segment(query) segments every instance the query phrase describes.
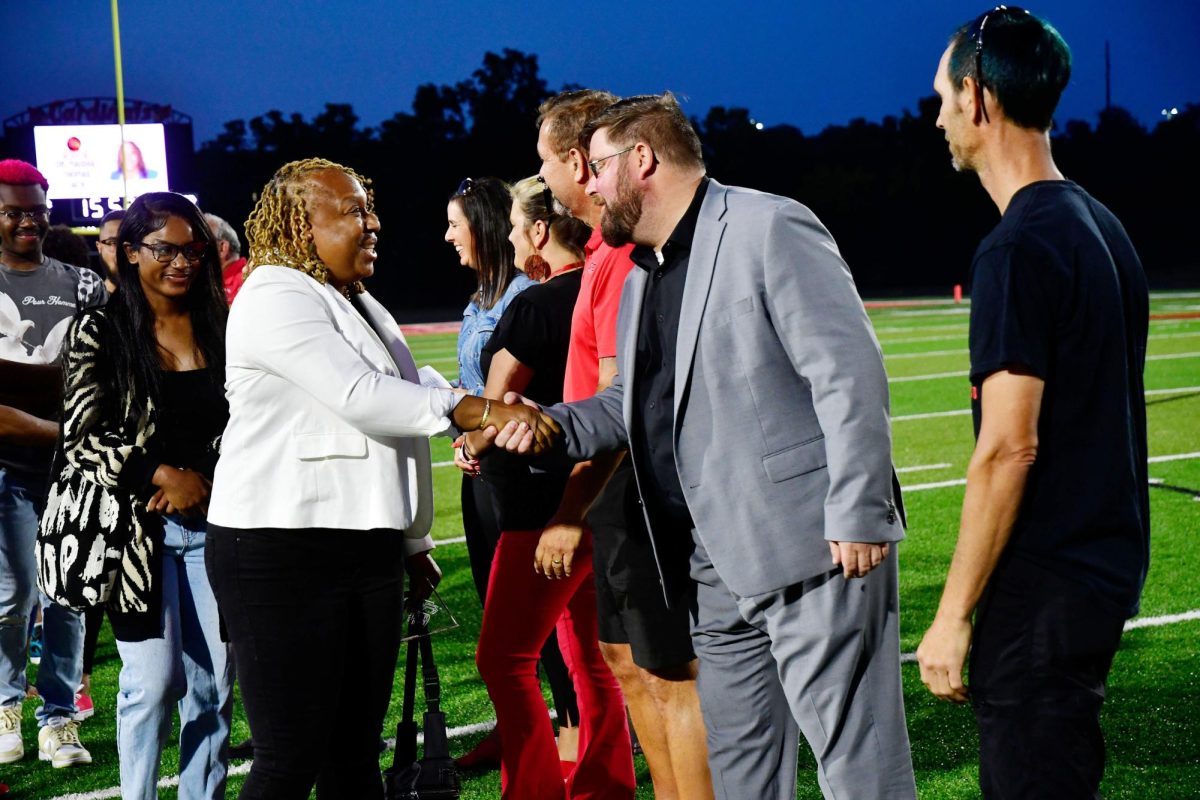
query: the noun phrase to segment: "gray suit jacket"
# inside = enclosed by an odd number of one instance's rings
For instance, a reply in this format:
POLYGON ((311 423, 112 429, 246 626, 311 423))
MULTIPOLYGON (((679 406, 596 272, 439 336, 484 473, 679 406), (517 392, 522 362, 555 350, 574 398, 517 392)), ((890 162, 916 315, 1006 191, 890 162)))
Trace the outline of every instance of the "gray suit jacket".
MULTIPOLYGON (((699 537, 723 581, 736 595, 747 596, 775 590, 829 570, 832 566, 827 540, 887 543, 904 537, 892 462, 888 388, 880 349, 850 274, 830 234, 808 209, 792 200, 710 181, 696 228, 681 307, 676 354, 674 453, 680 482, 699 537)), ((553 407, 548 412, 563 425, 567 455, 580 460, 625 446, 635 410, 629 389, 647 273, 635 267, 624 285, 618 321, 618 378, 610 388, 588 400, 553 407)), ((664 580, 679 572, 678 565, 663 564, 664 542, 660 537, 655 548, 664 580)))

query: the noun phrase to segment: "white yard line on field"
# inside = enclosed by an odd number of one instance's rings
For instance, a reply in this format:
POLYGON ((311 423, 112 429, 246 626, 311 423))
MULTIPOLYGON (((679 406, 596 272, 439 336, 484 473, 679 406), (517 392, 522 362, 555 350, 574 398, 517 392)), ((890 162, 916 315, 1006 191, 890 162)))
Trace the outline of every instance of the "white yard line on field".
POLYGON ((896 473, 901 474, 912 472, 925 471, 946 468, 952 466, 950 463, 940 463, 936 464, 921 465, 897 468, 896 473))
POLYGON ((892 422, 916 420, 945 417, 967 415, 971 414, 971 409, 961 409, 957 410, 932 412, 895 416, 890 417, 892 422))
MULTIPOLYGON (((960 371, 955 371, 908 376, 894 377, 889 378, 889 383, 899 383, 965 377, 969 375, 969 369, 960 371)), ((1200 358, 1200 352, 1188 352, 1182 353, 1159 354, 1147 356, 1147 361, 1171 360, 1193 358, 1200 358)))
POLYGON ((965 485, 968 482, 964 479, 957 479, 906 486, 902 487, 902 491, 906 494, 914 492, 945 488, 965 485))
MULTIPOLYGON (((897 354, 885 354, 884 359, 909 359, 925 357, 933 357, 957 355, 969 355, 969 348, 953 349, 897 354)), ((1160 354, 1147 356, 1147 360, 1163 360, 1196 357, 1200 356, 1200 351, 1174 354, 1160 354)), ((1195 334, 1184 334, 1188 336, 1200 335, 1200 331, 1195 334)), ((1150 336, 1151 339, 1161 337, 1150 336)))
POLYGON ((1178 394, 1195 393, 1200 392, 1200 386, 1193 386, 1189 387, 1181 387, 1162 389, 1149 390, 1145 391, 1145 396, 1152 396, 1174 394, 1178 394))
POLYGON ((1189 453, 1183 453, 1158 456, 1148 458, 1148 463, 1160 463, 1181 460, 1188 460, 1200 458, 1200 452, 1193 452, 1189 453))
MULTIPOLYGON (((968 482, 963 478, 912 485, 903 487, 904 493, 937 489, 964 485, 968 482)), ((1192 452, 1157 456, 1148 458, 1148 463, 1159 463, 1182 460, 1200 459, 1200 452, 1192 452)), ((904 470, 897 470, 898 474, 904 470)), ((1156 482, 1151 479, 1151 483, 1156 482)))
POLYGON ((884 359, 906 359, 932 356, 964 355, 969 353, 969 349, 965 348, 960 349, 931 351, 911 353, 895 354, 885 354, 884 359))
MULTIPOLYGON (((1141 617, 1128 620, 1123 627, 1127 631, 1143 628, 1150 628, 1159 627, 1191 621, 1200 620, 1200 609, 1194 609, 1185 612, 1151 617, 1141 617)), ((915 653, 905 653, 901 655, 901 663, 907 664, 916 663, 916 657, 915 653)))
POLYGON ((899 377, 887 379, 889 383, 899 383, 965 377, 969 375, 969 370, 958 371, 899 377))
MULTIPOLYGON (((918 420, 934 418, 969 415, 972 409, 959 409, 955 410, 892 416, 891 422, 918 420)), ((1152 396, 1176 394, 1200 393, 1200 386, 1148 390, 1143 393, 1147 396, 1152 396)))
POLYGON ((1200 352, 1187 352, 1183 353, 1158 354, 1146 356, 1148 361, 1165 360, 1192 358, 1200 357, 1200 352))
MULTIPOLYGON (((902 338, 886 340, 882 340, 880 344, 885 347, 902 344, 957 340, 964 338, 960 335, 943 335, 941 336, 929 336, 902 338)), ((1200 335, 1200 331, 1186 331, 1188 332, 1157 334, 1151 334, 1147 337, 1152 340, 1196 337, 1200 335)), ((1196 320, 1186 320, 1184 321, 1152 321, 1152 325, 1156 324, 1160 325, 1177 324, 1184 322, 1192 323, 1196 320)), ((887 332, 901 332, 914 329, 898 328, 894 329, 876 329, 877 334, 887 332)), ((963 326, 935 326, 935 329, 950 329, 963 326)), ((915 357, 926 353, 918 354, 902 354, 903 357, 915 357)), ((900 356, 884 356, 894 358, 900 356)))

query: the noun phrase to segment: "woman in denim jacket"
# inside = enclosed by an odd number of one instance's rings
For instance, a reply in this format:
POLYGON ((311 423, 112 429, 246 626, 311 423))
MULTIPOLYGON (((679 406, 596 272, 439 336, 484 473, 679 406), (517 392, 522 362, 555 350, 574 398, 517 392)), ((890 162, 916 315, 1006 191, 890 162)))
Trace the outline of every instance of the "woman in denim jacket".
MULTIPOLYGON (((444 238, 454 249, 461 265, 473 270, 477 277, 477 288, 464 312, 457 345, 459 375, 456 385, 475 395, 482 395, 486 380, 480 366, 481 353, 511 301, 525 289, 538 283, 515 267, 513 246, 509 240, 511 196, 508 185, 494 176, 476 179, 466 178, 449 199, 447 210, 448 225, 444 238)), ((474 582, 482 605, 486 593, 493 555, 501 534, 490 489, 480 480, 464 473, 461 491, 462 516, 474 582)), ((494 766, 499 764, 499 744, 489 737, 479 749, 462 760, 461 767, 494 766)))
POLYGON ((458 340, 458 385, 474 395, 482 395, 486 376, 481 374, 480 357, 482 350, 511 301, 518 293, 537 283, 514 267, 512 245, 507 238, 511 228, 508 217, 511 202, 508 185, 496 178, 487 177, 478 179, 466 178, 449 200, 447 211, 448 225, 444 239, 455 248, 460 264, 477 273, 477 288, 465 310, 458 340))

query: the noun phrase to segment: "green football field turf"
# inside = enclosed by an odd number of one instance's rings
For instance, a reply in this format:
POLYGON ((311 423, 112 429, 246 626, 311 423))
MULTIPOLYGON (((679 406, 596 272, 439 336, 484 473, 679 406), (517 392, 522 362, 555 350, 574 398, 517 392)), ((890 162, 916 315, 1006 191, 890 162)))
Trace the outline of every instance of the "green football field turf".
MULTIPOLYGON (((1196 798, 1200 793, 1200 662, 1196 658, 1200 613, 1182 621, 1163 618, 1200 609, 1200 353, 1200 293, 1154 294, 1146 379, 1153 523, 1152 562, 1138 623, 1149 623, 1127 632, 1113 666, 1103 720, 1108 742, 1108 763, 1102 793, 1107 798, 1196 798)), ((883 348, 891 383, 896 465, 900 468, 909 518, 908 538, 901 547, 902 650, 911 654, 932 618, 955 539, 963 491, 961 483, 972 446, 966 347, 967 307, 947 303, 875 309, 870 313, 883 348)), ((0 767, 0 780, 13 786, 19 798, 119 797, 114 711, 119 659, 108 628, 101 637, 94 680, 97 714, 82 726, 82 737, 95 759, 90 767, 57 770, 37 761, 34 703, 26 703, 24 729, 27 752, 24 762, 0 767)), ((903 666, 907 715, 920 794, 924 798, 976 798, 977 742, 970 710, 937 702, 922 688, 915 663, 903 666)), ((443 682, 443 705, 451 727, 462 727, 494 719, 486 691, 476 674, 472 655, 481 617, 463 543, 446 543, 435 552, 445 574, 440 592, 461 623, 460 629, 436 636, 435 647, 443 682)), ((434 538, 453 539, 463 536, 458 504, 459 473, 450 466, 435 467, 437 513, 434 538)), ((450 377, 456 371, 453 334, 413 336, 410 341, 419 364, 431 364, 450 377)), ((498 773, 464 776, 465 798, 497 797, 499 793, 498 773)), ((819 798, 811 754, 801 745, 798 797, 819 798)), ((176 775, 178 750, 173 737, 163 755, 162 776, 176 775)), ((400 714, 399 681, 384 733, 391 737, 400 714)), ((232 741, 242 741, 249 732, 240 705, 236 710, 232 741)), ((644 762, 639 758, 639 799, 653 796, 644 762)), ((483 735, 477 733, 453 739, 453 752, 462 754, 483 735)), ((448 440, 433 441, 434 462, 451 459, 448 440)), ((246 765, 235 765, 228 796, 236 796, 246 765)), ((161 797, 175 797, 175 789, 164 788, 161 797)), ((312 686, 311 692, 328 691, 329 686, 312 686)))

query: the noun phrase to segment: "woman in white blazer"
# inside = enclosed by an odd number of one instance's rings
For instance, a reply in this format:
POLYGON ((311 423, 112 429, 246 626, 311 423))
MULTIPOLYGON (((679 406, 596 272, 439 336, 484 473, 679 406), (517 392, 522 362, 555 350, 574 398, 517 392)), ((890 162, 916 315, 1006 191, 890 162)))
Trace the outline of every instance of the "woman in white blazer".
POLYGON ((360 281, 373 273, 379 227, 366 181, 351 170, 320 158, 288 163, 269 181, 245 227, 250 244, 249 275, 231 310, 227 332, 226 391, 231 410, 209 504, 208 569, 233 649, 254 746, 254 761, 240 798, 307 798, 315 781, 319 796, 382 798, 377 746, 390 695, 401 630, 402 570, 406 567, 416 590, 427 592, 440 576, 431 551, 432 493, 428 436, 480 428, 522 426, 532 450, 548 445, 554 425, 532 409, 466 396, 448 388, 424 386, 399 328, 387 311, 364 291, 360 281))

